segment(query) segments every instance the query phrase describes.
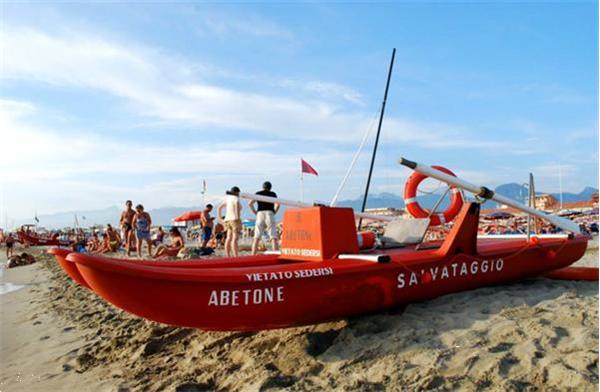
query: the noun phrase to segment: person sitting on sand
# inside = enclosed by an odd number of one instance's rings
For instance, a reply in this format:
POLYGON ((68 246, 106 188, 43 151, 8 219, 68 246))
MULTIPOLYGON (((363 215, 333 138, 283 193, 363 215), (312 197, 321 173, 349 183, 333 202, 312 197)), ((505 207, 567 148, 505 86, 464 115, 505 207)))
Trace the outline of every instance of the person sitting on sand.
POLYGON ((85 235, 78 231, 74 231, 74 237, 71 239, 70 246, 73 251, 81 253, 86 251, 86 242, 85 235))
POLYGON ((120 238, 118 232, 109 224, 107 224, 107 226, 106 233, 108 238, 110 250, 110 252, 115 252, 118 250, 120 242, 120 238))
POLYGON ((6 251, 6 255, 7 259, 13 256, 13 248, 15 241, 14 236, 13 238, 12 233, 7 233, 9 234, 5 237, 6 251))
POLYGON ((137 241, 136 246, 138 257, 142 257, 142 242, 145 241, 148 247, 148 254, 151 258, 152 254, 152 243, 150 233, 151 223, 152 223, 150 214, 144 211, 144 206, 140 204, 135 207, 136 213, 133 218, 132 223, 137 241))
POLYGON ((205 248, 208 242, 211 238, 214 224, 214 217, 209 216, 213 208, 213 204, 207 204, 205 208, 202 212, 200 218, 202 226, 201 241, 201 248, 205 248))
POLYGON ((120 226, 122 233, 122 237, 125 242, 125 247, 127 251, 127 254, 129 257, 131 245, 134 240, 132 228, 133 228, 132 223, 135 212, 132 208, 132 201, 127 199, 126 204, 126 209, 121 213, 120 220, 120 226))
POLYGON ((96 232, 94 232, 90 238, 87 243, 87 248, 89 252, 95 252, 99 249, 100 243, 98 236, 96 232))
POLYGON ((158 246, 162 244, 164 237, 165 233, 162 227, 163 226, 159 226, 157 231, 155 239, 153 240, 153 244, 156 246, 158 246))
POLYGON ((102 254, 111 252, 110 246, 110 242, 107 234, 105 233, 101 233, 101 239, 99 247, 97 249, 97 253, 102 253, 102 254))
POLYGON ((223 204, 220 205, 218 211, 218 216, 223 216, 222 212, 225 210, 224 226, 227 234, 225 241, 225 253, 226 257, 238 257, 239 253, 238 239, 241 231, 242 231, 241 212, 242 207, 239 198, 240 189, 236 186, 235 186, 226 192, 227 195, 223 204))
POLYGON ((184 241, 183 237, 177 228, 178 227, 172 227, 169 231, 171 244, 167 246, 163 245, 159 245, 154 256, 154 258, 165 256, 175 257, 184 246, 184 241))

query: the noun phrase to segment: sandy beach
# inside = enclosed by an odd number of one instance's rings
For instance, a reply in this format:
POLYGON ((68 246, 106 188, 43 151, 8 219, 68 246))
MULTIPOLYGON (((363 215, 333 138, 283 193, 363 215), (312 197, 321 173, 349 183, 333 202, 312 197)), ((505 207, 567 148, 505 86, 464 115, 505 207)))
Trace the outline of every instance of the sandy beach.
MULTIPOLYGON (((169 327, 134 317, 111 306, 92 293, 77 286, 66 277, 51 257, 41 254, 38 263, 5 271, 3 280, 27 287, 1 296, 2 312, 0 391, 82 390, 97 391, 158 390, 177 391, 229 390, 237 391, 286 390, 555 390, 597 391, 598 387, 598 284, 594 282, 566 282, 540 278, 441 297, 434 300, 410 305, 396 311, 305 327, 253 333, 219 333, 169 327)), ((596 239, 579 265, 598 265, 598 243, 596 239)))

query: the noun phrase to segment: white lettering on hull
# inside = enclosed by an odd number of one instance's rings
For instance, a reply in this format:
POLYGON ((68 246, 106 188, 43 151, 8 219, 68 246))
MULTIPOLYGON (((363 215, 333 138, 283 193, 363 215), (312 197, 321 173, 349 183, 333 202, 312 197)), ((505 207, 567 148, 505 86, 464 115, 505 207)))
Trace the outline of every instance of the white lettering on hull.
MULTIPOLYGON (((476 260, 457 263, 453 263, 448 266, 443 266, 440 273, 440 267, 432 267, 427 270, 420 270, 420 277, 427 275, 426 282, 432 282, 472 275, 470 276, 474 276, 491 272, 498 272, 503 270, 504 264, 504 260, 500 258, 495 260, 484 260, 480 262, 476 260)), ((401 288, 409 287, 420 284, 419 278, 415 272, 406 273, 402 272, 397 275, 397 288, 401 288)))
POLYGON ((277 287, 272 287, 238 290, 212 290, 209 296, 208 306, 239 306, 258 305, 272 303, 284 302, 284 286, 279 286, 277 287))
POLYGON ((318 257, 317 258, 321 257, 321 253, 320 249, 315 249, 295 248, 283 248, 281 249, 281 253, 282 255, 293 256, 314 257, 318 257))
POLYGON ((252 273, 246 274, 248 281, 255 282, 278 280, 293 279, 307 278, 312 277, 332 275, 334 274, 333 268, 329 267, 324 267, 320 268, 316 268, 300 270, 290 271, 266 272, 256 273, 252 273))

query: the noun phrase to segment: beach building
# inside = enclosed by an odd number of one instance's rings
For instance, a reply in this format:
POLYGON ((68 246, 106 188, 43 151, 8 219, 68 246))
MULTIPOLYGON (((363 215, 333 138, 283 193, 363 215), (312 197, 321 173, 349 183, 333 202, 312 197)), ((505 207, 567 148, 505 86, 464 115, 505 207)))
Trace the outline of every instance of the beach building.
POLYGON ((552 210, 556 208, 559 208, 559 203, 557 199, 553 196, 549 194, 540 194, 542 195, 537 195, 535 198, 535 204, 536 208, 543 210, 552 210))

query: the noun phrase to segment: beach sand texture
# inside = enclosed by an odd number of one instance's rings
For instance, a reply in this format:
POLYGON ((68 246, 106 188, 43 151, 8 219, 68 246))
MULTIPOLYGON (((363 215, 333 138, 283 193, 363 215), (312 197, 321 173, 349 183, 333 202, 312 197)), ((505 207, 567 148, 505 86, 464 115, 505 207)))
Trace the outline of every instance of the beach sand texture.
MULTIPOLYGON (((598 282, 572 282, 537 279, 450 295, 389 312, 312 326, 255 333, 219 333, 169 327, 134 317, 111 306, 92 293, 77 286, 67 278, 50 256, 41 256, 38 264, 6 271, 5 279, 14 283, 30 283, 26 288, 1 296, 2 314, 0 391, 118 390, 181 391, 221 390, 247 391, 260 390, 487 390, 549 390, 597 391, 598 385, 598 282)), ((581 264, 598 265, 597 239, 581 264)))

